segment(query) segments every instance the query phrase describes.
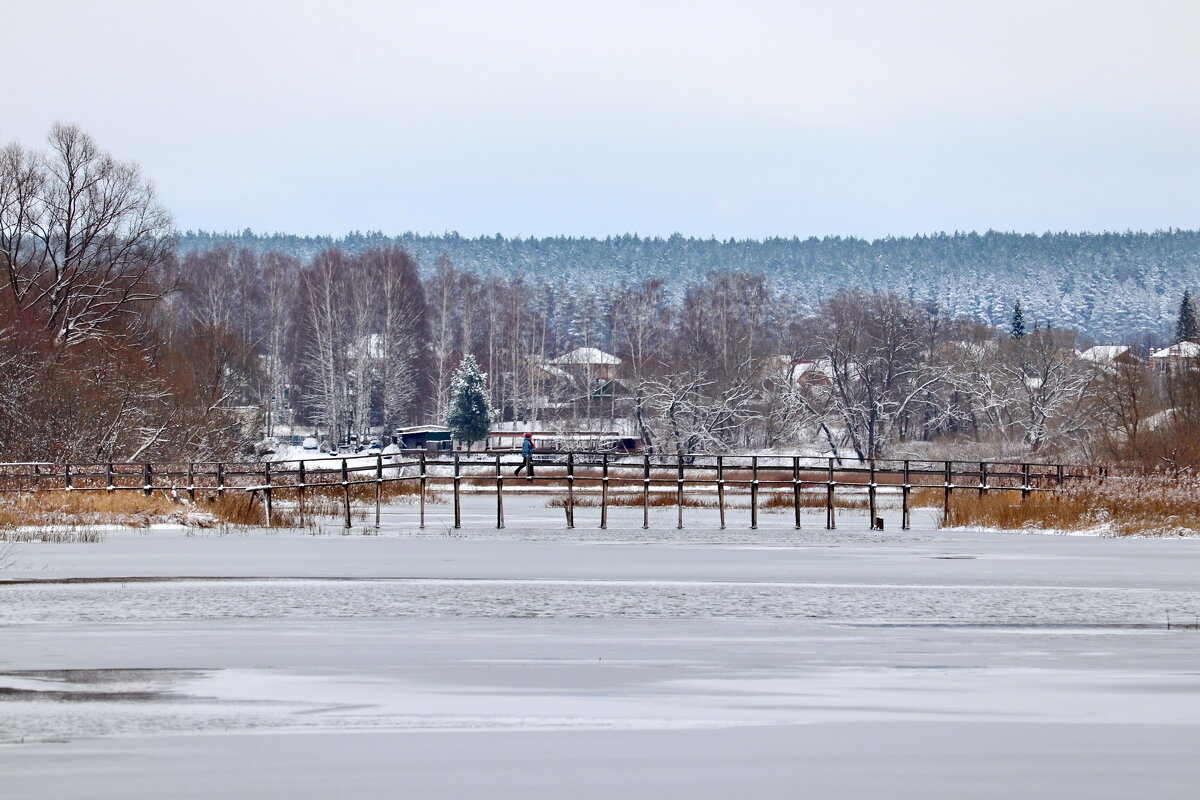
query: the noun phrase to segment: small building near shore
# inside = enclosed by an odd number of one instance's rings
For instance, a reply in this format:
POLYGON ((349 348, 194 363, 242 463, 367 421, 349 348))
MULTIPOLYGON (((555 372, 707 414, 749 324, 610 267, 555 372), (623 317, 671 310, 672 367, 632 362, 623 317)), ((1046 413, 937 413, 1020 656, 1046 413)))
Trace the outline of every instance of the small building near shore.
POLYGON ((453 450, 452 436, 449 427, 434 425, 425 425, 398 429, 395 434, 398 439, 401 448, 407 450, 453 450))

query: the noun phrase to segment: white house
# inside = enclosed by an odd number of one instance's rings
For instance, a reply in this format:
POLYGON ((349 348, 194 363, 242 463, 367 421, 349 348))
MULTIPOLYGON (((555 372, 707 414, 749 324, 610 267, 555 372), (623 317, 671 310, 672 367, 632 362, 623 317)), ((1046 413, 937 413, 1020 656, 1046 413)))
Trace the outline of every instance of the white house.
POLYGON ((580 347, 550 361, 549 365, 561 368, 572 373, 584 372, 588 378, 604 380, 610 380, 615 377, 616 367, 622 363, 621 359, 616 356, 592 347, 580 347))
POLYGON ((1184 341, 1153 353, 1150 357, 1151 362, 1157 370, 1164 372, 1172 371, 1184 367, 1191 368, 1197 366, 1197 359, 1200 359, 1200 344, 1189 341, 1184 341))

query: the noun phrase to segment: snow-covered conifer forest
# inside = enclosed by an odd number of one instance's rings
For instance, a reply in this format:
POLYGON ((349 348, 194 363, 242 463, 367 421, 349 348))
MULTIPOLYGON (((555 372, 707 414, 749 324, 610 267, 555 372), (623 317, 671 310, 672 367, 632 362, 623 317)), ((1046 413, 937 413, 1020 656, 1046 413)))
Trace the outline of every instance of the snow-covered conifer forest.
POLYGON ((631 233, 599 239, 566 237, 540 238, 464 237, 454 233, 440 235, 353 233, 338 238, 256 234, 248 230, 238 234, 187 231, 178 239, 179 252, 188 253, 218 247, 285 253, 306 262, 331 246, 353 254, 393 245, 403 246, 430 275, 440 256, 481 277, 521 278, 569 302, 609 294, 614 288, 656 278, 668 278, 667 296, 676 303, 711 271, 762 274, 793 315, 814 313, 822 301, 839 291, 892 292, 923 307, 933 305, 949 316, 968 318, 998 327, 1008 324, 1014 301, 1022 301, 1029 322, 1070 329, 1101 342, 1137 342, 1168 335, 1182 291, 1194 286, 1200 263, 1200 232, 1190 230, 1086 233, 955 232, 869 240, 836 236, 803 239, 731 240, 642 237, 631 233))

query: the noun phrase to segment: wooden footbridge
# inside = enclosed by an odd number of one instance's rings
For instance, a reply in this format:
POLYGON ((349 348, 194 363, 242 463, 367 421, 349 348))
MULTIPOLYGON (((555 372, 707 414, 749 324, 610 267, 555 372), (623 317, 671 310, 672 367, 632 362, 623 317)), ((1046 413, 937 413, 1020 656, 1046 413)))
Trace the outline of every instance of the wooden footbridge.
POLYGON ((1022 500, 1034 492, 1054 490, 1072 481, 1103 480, 1109 471, 1102 467, 1044 463, 880 460, 862 462, 794 455, 621 455, 599 452, 574 452, 535 456, 533 477, 513 475, 524 460, 512 451, 490 452, 403 451, 395 455, 323 455, 306 460, 203 463, 0 464, 0 492, 141 492, 147 496, 157 493, 193 502, 237 493, 262 506, 264 521, 270 527, 278 500, 298 511, 301 526, 316 513, 327 514, 329 498, 335 498, 346 529, 353 525, 352 507, 374 504, 374 525, 379 526, 381 505, 393 494, 416 495, 420 527, 425 527, 426 503, 433 496, 452 495, 455 529, 462 526, 461 496, 465 493, 494 495, 496 528, 503 528, 505 494, 535 492, 559 495, 567 528, 574 528, 577 505, 600 506, 599 527, 607 528, 610 506, 641 506, 643 528, 650 527, 652 507, 675 506, 677 527, 684 527, 684 509, 699 498, 718 512, 720 528, 726 528, 736 496, 738 510, 747 510, 749 527, 756 530, 764 503, 775 509, 792 507, 795 528, 801 528, 802 509, 824 509, 824 528, 836 529, 838 503, 849 494, 864 502, 872 530, 883 525, 878 515, 880 494, 900 497, 901 527, 907 530, 916 491, 927 506, 932 492, 946 519, 955 492, 1017 492, 1022 500), (317 513, 313 500, 320 496, 326 508, 317 513))

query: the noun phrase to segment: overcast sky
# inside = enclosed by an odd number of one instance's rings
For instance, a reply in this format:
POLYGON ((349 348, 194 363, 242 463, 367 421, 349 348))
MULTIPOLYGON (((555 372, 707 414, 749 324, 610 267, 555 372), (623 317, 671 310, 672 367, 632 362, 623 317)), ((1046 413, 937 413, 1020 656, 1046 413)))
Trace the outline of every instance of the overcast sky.
POLYGON ((351 229, 520 235, 672 234, 726 237, 854 235, 871 237, 947 230, 1115 230, 1200 226, 1200 2, 1174 2, 968 2, 497 2, 306 2, 299 0, 216 2, 0 0, 3 55, 0 65, 0 139, 39 147, 52 121, 78 122, 115 156, 139 161, 182 228, 341 234, 351 229))

